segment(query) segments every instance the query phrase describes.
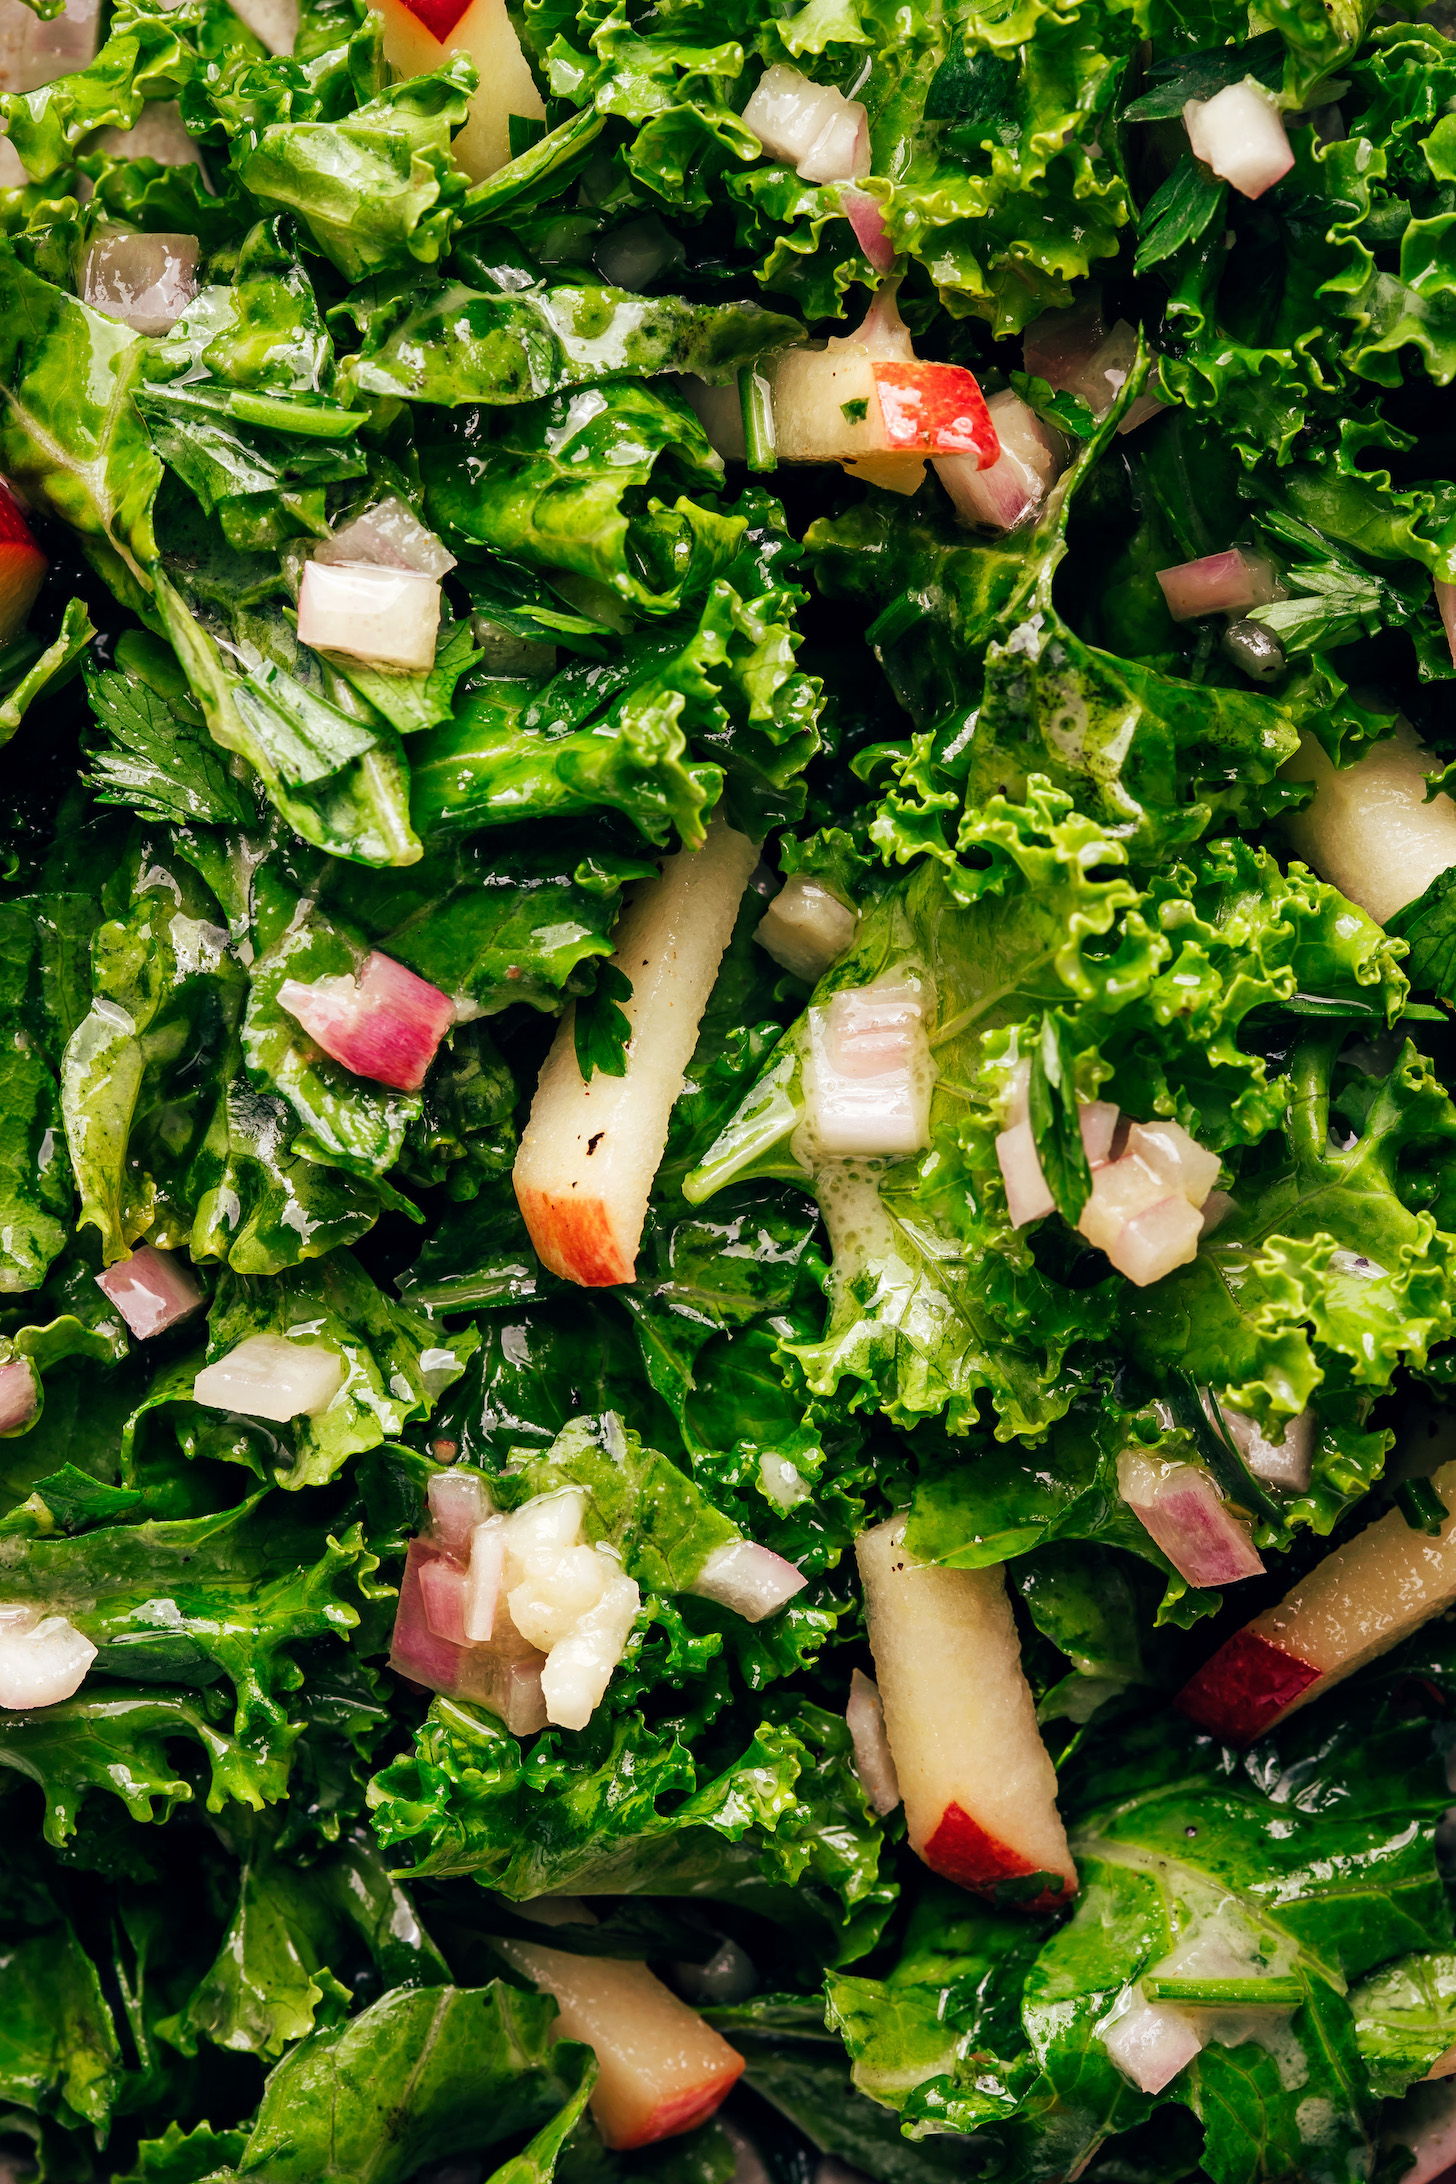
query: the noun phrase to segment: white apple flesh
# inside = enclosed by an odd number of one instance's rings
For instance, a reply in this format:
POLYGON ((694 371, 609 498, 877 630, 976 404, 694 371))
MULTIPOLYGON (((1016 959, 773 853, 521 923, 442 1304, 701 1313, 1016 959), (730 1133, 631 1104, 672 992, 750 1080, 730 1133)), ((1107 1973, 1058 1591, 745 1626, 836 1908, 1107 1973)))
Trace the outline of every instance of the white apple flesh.
POLYGON ((503 0, 471 0, 462 9, 457 0, 421 0, 413 9, 400 0, 376 0, 384 25, 384 55, 397 76, 407 78, 437 70, 450 54, 463 53, 474 62, 481 80, 471 102, 469 120, 452 142, 452 158, 473 180, 483 180, 510 160, 509 122, 512 115, 525 120, 544 120, 545 109, 503 0))
POLYGON ((631 2150, 691 2130, 715 2112, 744 2069, 744 2058, 641 1963, 575 1956, 532 1942, 501 1938, 493 1944, 507 1962, 557 1999, 559 2033, 594 2048, 600 2072, 589 2102, 606 2146, 615 2150, 631 2150))
POLYGON ((1320 1562, 1278 1605, 1263 1612, 1220 1647, 1185 1687, 1177 1702, 1186 1714, 1232 1744, 1249 1743, 1456 1603, 1456 1463, 1438 1468, 1429 1482, 1451 1513, 1438 1536, 1412 1528, 1399 1510, 1392 1511, 1320 1562))
POLYGON ((544 1066, 513 1171, 516 1194, 536 1251, 552 1273, 585 1286, 605 1286, 632 1281, 651 1186, 665 1147, 670 1115, 697 1039, 699 1023, 758 853, 756 845, 715 815, 703 846, 668 857, 658 878, 643 885, 619 921, 613 963, 632 982, 632 995, 620 1005, 631 1026, 625 1075, 583 1081, 574 1049, 574 1010, 566 1010, 544 1066))
POLYGON ((1020 1664, 1020 1646, 1001 1568, 951 1569, 917 1564, 904 1547, 904 1518, 892 1518, 859 1537, 857 1552, 886 1731, 903 1800, 910 1845, 932 1870, 968 1889, 993 1895, 999 1882, 1042 1872, 1057 1877, 1036 1900, 1036 1909, 1068 1900, 1079 1886, 1056 1801, 1056 1773, 1037 1727, 1034 1701, 1020 1664))
POLYGON ((1411 726, 1402 719, 1392 737, 1371 747, 1353 766, 1336 770, 1314 738, 1306 734, 1297 753, 1280 769, 1283 779, 1315 783, 1314 801, 1283 821, 1293 851, 1320 876, 1382 923, 1422 893, 1439 874, 1456 862, 1456 804, 1444 792, 1426 803, 1427 775, 1441 764, 1418 740, 1411 726))

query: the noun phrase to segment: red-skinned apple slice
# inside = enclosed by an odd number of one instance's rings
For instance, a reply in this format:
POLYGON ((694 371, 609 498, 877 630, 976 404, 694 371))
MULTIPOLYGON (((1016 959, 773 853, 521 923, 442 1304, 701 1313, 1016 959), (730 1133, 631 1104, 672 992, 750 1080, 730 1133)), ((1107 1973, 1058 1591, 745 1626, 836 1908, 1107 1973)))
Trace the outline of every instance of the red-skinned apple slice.
POLYGON ((7 483, 0 478, 0 645, 8 645, 24 626, 40 590, 49 564, 34 538, 15 497, 7 483))
POLYGON ((620 1004, 632 1027, 625 1075, 611 1078, 598 1070, 584 1083, 575 1054, 573 1009, 565 1013, 544 1066, 513 1171, 516 1194, 536 1251, 553 1273, 586 1286, 607 1286, 632 1280, 650 1189, 666 1143, 669 1119, 745 886, 758 858, 757 846, 715 815, 702 848, 668 857, 658 878, 643 885, 619 920, 613 964, 632 982, 632 996, 620 1004))
POLYGON ((600 2072, 589 2102, 607 2147, 628 2151, 692 2129, 714 2113, 745 2068, 744 2058, 641 1963, 575 1956, 531 1942, 502 1938, 493 1944, 508 1963, 557 1999, 559 2014, 556 2031, 595 2049, 600 2072))
POLYGON ((1254 1619, 1213 1654, 1184 1689, 1177 1702, 1183 1712, 1230 1743, 1248 1744, 1456 1602, 1456 1464, 1453 1460, 1435 1472, 1430 1483, 1452 1514, 1436 1536, 1412 1528, 1398 1509, 1384 1516, 1322 1561, 1279 1604, 1254 1619))
POLYGON ((1061 1876, 1062 1888, 1043 1891, 1033 1909, 1067 1901, 1079 1885, 1056 1802, 1056 1773, 1037 1726, 1034 1701, 1020 1664, 1019 1642, 1001 1568, 951 1569, 917 1564, 904 1548, 904 1518, 893 1518, 859 1537, 857 1551, 885 1725, 903 1799, 910 1844, 932 1870, 968 1889, 991 1895, 999 1882, 1043 1871, 1061 1876))
POLYGON ((384 56, 398 76, 409 77, 438 70, 450 53, 464 53, 476 64, 481 84, 472 98, 469 119, 452 144, 452 157, 472 179, 482 180, 510 160, 509 119, 513 115, 529 120, 542 120, 546 111, 502 0, 401 0, 376 0, 384 23, 384 56))

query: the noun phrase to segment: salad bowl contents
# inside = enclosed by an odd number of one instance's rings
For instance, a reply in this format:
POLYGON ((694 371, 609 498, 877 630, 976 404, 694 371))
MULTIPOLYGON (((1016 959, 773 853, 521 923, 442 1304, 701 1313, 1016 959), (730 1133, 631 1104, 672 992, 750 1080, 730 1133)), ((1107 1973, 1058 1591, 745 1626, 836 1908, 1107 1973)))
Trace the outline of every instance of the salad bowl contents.
POLYGON ((512 0, 0 0, 0 2169, 20 2184, 1456 2184, 1456 454, 1449 430, 1456 51, 1441 7, 1149 10, 1085 0, 1012 9, 512 0))

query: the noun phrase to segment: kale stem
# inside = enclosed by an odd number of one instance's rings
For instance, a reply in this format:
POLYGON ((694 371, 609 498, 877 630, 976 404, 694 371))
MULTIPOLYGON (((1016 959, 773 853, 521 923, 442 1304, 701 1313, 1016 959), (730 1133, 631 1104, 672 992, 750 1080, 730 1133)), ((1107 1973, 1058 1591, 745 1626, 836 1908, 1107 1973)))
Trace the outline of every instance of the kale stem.
POLYGON ((1440 1535, 1450 1513, 1444 1501, 1428 1478, 1413 1478, 1401 1482, 1396 1488, 1394 1500, 1408 1527, 1434 1537, 1440 1535))
POLYGON ((773 471, 777 466, 776 437, 770 385, 766 377, 751 365, 740 368, 738 375, 738 385, 748 470, 760 474, 773 471))
POLYGON ((1290 1061, 1293 1090, 1289 1114, 1291 1144, 1297 1161, 1304 1165, 1322 1163, 1328 1155, 1329 1082, 1334 1059, 1344 1035, 1343 1028, 1301 1042, 1290 1061))

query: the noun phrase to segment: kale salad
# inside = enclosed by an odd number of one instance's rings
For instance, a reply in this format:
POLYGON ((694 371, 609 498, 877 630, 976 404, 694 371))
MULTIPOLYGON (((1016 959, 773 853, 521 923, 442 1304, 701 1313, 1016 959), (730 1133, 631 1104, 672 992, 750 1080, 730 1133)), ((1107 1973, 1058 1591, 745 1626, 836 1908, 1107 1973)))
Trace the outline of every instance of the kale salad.
POLYGON ((1456 2163, 1456 406, 1456 15, 1394 0, 757 0, 0 0, 0 2173, 11 2184, 1428 2184, 1456 2163))

